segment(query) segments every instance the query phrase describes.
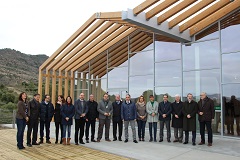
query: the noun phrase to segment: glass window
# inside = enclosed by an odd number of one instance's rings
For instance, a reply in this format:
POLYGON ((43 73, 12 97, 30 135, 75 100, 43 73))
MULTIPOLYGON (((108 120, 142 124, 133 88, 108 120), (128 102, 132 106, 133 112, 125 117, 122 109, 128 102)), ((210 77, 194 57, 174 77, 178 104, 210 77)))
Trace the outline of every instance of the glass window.
POLYGON ((182 89, 181 91, 181 86, 177 86, 179 87, 155 87, 155 100, 157 100, 159 102, 163 101, 163 96, 164 94, 168 94, 168 99, 170 102, 174 102, 175 100, 175 95, 177 94, 181 95, 182 89))
POLYGON ((127 88, 128 84, 128 67, 116 67, 118 68, 114 68, 110 70, 109 68, 108 72, 109 70, 108 75, 108 88, 127 88))
POLYGON ((165 42, 155 41, 155 61, 157 62, 171 60, 180 59, 181 57, 181 44, 179 43, 165 42))
POLYGON ((206 41, 197 43, 193 43, 190 45, 183 45, 183 70, 186 71, 192 70, 203 69, 220 68, 220 58, 219 53, 220 55, 219 48, 219 39, 215 39, 217 40, 206 41))
POLYGON ((240 52, 237 53, 225 54, 222 55, 222 79, 223 83, 233 83, 240 82, 240 69, 239 71, 240 65, 240 52))
POLYGON ((155 78, 156 78, 155 82, 155 86, 172 86, 181 85, 181 79, 182 75, 181 68, 181 60, 176 60, 178 61, 171 61, 167 62, 155 63, 155 78))

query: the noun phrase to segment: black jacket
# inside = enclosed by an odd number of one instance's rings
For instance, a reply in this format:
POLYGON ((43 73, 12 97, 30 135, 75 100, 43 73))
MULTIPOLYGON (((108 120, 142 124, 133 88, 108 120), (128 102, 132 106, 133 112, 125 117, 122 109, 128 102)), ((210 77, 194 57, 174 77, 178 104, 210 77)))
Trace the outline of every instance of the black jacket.
POLYGON ((61 122, 62 121, 61 108, 62 106, 58 103, 55 104, 54 115, 54 121, 57 122, 61 122))
POLYGON ((52 103, 50 101, 47 105, 43 100, 40 106, 40 121, 51 121, 54 114, 54 108, 52 103))
POLYGON ((171 103, 167 101, 164 105, 164 102, 163 101, 159 103, 158 111, 159 115, 159 120, 162 121, 171 120, 171 114, 172 112, 171 103), (163 118, 162 115, 165 114, 167 115, 166 118, 163 118))
POLYGON ((198 106, 197 102, 196 102, 192 100, 190 103, 187 101, 186 100, 183 104, 182 114, 183 112, 183 130, 186 131, 196 131, 196 115, 198 111, 198 106), (188 113, 191 117, 192 118, 187 118, 188 113))
POLYGON ((201 112, 203 112, 203 115, 200 115, 199 113, 199 121, 212 121, 213 118, 214 120, 215 113, 214 104, 213 100, 207 97, 203 100, 201 99, 198 103, 198 113, 201 112))
POLYGON ((40 103, 34 99, 33 98, 30 102, 29 100, 28 106, 30 110, 30 117, 29 115, 30 120, 38 120, 39 119, 39 115, 40 103))
POLYGON ((172 127, 177 128, 183 128, 183 115, 182 113, 183 103, 182 101, 178 102, 180 103, 174 102, 171 104, 172 108, 172 127), (176 118, 175 115, 178 115, 179 118, 176 118))
POLYGON ((122 121, 121 116, 121 108, 122 102, 121 100, 119 104, 116 103, 116 101, 112 103, 113 109, 113 113, 112 120, 115 122, 122 121))
POLYGON ((88 107, 88 111, 86 115, 86 119, 90 120, 94 120, 99 117, 99 112, 97 110, 98 103, 95 101, 90 101, 90 100, 86 102, 88 107))

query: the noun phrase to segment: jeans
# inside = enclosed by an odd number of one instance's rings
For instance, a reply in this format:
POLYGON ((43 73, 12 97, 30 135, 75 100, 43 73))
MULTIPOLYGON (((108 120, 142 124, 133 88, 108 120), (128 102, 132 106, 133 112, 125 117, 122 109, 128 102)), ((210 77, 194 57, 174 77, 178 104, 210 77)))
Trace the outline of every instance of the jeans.
POLYGON ((63 138, 70 138, 71 136, 71 125, 63 125, 63 138), (66 130, 68 133, 68 137, 66 137, 66 130))
POLYGON ((139 139, 144 139, 145 135, 145 129, 146 121, 138 120, 137 119, 138 127, 138 135, 139 139))
POLYGON ((30 143, 35 144, 37 141, 38 127, 38 123, 39 123, 37 119, 30 119, 28 123, 27 136, 27 144, 32 144, 30 143), (32 133, 32 137, 31 139, 31 135, 32 133))
POLYGON ((128 139, 129 135, 128 134, 128 130, 129 122, 132 130, 133 137, 133 140, 136 140, 136 133, 135 124, 135 120, 131 120, 129 121, 124 121, 124 125, 125 135, 125 139, 128 139))
POLYGON ((99 119, 99 125, 98 132, 98 136, 97 140, 101 140, 103 132, 103 128, 105 125, 105 140, 109 140, 109 135, 110 123, 110 119, 106 119, 108 118, 104 119, 99 119))
POLYGON ((95 126, 96 120, 95 119, 93 120, 89 120, 89 118, 87 122, 86 120, 86 125, 85 134, 86 140, 89 140, 89 131, 91 125, 91 140, 94 140, 95 132, 95 126))
POLYGON ((154 140, 156 140, 157 128, 157 122, 149 122, 149 128, 150 140, 153 140, 152 131, 152 127, 154 130, 154 140))
POLYGON ((40 140, 43 140, 44 134, 44 126, 45 124, 46 134, 46 140, 48 141, 50 138, 49 134, 50 136, 50 121, 46 120, 47 121, 40 121, 40 140))
POLYGON ((113 138, 116 139, 117 139, 117 127, 118 125, 118 130, 119 134, 118 132, 118 137, 120 140, 122 136, 123 122, 122 120, 118 121, 113 121, 113 138))
POLYGON ((170 120, 166 120, 164 121, 160 121, 160 140, 162 140, 164 135, 163 131, 164 127, 164 124, 166 124, 167 132, 167 140, 170 140, 171 136, 170 124, 170 120))
POLYGON ((26 124, 26 120, 24 119, 20 119, 16 118, 17 130, 17 146, 20 148, 24 147, 23 146, 23 140, 24 132, 26 124))
POLYGON ((208 135, 208 143, 212 143, 213 139, 212 129, 211 125, 211 121, 202 121, 204 122, 200 122, 200 128, 201 142, 204 143, 205 143, 205 125, 207 127, 208 135))
POLYGON ((58 141, 59 134, 59 130, 60 128, 61 135, 61 139, 59 140, 62 140, 63 136, 63 124, 62 126, 61 122, 55 122, 55 126, 56 130, 55 129, 56 137, 56 141, 58 141))

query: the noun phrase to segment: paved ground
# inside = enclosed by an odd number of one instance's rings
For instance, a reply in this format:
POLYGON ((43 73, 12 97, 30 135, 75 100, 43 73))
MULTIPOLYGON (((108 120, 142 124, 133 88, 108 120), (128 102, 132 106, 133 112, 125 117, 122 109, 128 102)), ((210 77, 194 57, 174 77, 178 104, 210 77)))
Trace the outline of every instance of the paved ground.
MULTIPOLYGON (((130 138, 128 143, 120 142, 119 141, 113 142, 106 142, 103 140, 99 143, 91 143, 83 145, 82 146, 93 149, 126 157, 133 159, 146 160, 146 159, 155 160, 176 160, 180 159, 191 160, 194 158, 196 160, 201 159, 208 160, 213 159, 224 160, 228 159, 235 160, 240 160, 240 139, 222 138, 219 136, 214 136, 214 142, 212 147, 208 147, 207 145, 201 146, 192 146, 191 143, 185 145, 178 143, 168 143, 165 138, 163 143, 155 142, 148 142, 149 138, 148 130, 146 129, 146 142, 140 142, 136 144, 132 142, 131 131, 129 127, 130 138)), ((52 142, 54 142, 55 132, 55 127, 53 122, 51 125, 51 132, 52 142)), ((61 149, 66 146, 57 145, 53 144, 53 145, 43 145, 43 147, 48 146, 48 148, 54 148, 55 145, 61 149)), ((72 126, 72 137, 74 137, 74 126, 72 126)), ((197 136, 197 143, 200 139, 199 133, 197 136)), ((110 137, 112 140, 112 129, 110 132, 110 137)), ((59 156, 66 153, 60 151, 59 156)), ((73 154, 72 150, 69 154, 73 154)), ((75 148, 73 144, 71 147, 75 148)), ((108 159, 114 159, 114 157, 110 158, 108 159)), ((96 132, 98 127, 96 126, 96 132)), ((71 143, 74 143, 73 139, 71 143)), ((124 140, 124 134, 123 137, 124 140)))

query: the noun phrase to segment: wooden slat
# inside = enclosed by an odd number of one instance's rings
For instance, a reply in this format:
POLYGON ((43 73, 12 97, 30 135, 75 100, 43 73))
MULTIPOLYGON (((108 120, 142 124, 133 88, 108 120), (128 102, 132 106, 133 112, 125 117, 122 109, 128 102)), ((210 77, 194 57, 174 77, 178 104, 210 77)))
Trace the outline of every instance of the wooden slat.
POLYGON ((103 20, 108 19, 122 19, 122 12, 118 11, 120 12, 97 12, 96 14, 96 18, 99 19, 105 19, 103 20))
MULTIPOLYGON (((49 94, 50 78, 49 76, 46 77, 45 86, 45 95, 48 94, 49 94)), ((46 72, 47 76, 49 73, 49 71, 47 69, 46 72)))
POLYGON ((156 6, 152 9, 146 13, 146 19, 148 20, 153 17, 157 14, 159 13, 173 4, 178 1, 180 0, 166 0, 156 6))
POLYGON ((37 74, 39 74, 38 81, 38 92, 41 96, 42 98, 42 82, 43 80, 42 71, 43 70, 39 69, 39 73, 37 74))
POLYGON ((187 7, 193 3, 197 1, 198 0, 185 0, 181 2, 180 3, 169 10, 163 14, 158 17, 157 19, 157 23, 160 24, 166 20, 171 17, 178 12, 187 7))
POLYGON ((240 8, 240 0, 233 0, 235 1, 231 3, 217 11, 213 14, 204 19, 196 24, 190 28, 190 35, 192 36, 203 29, 212 24, 226 15, 235 10, 239 8, 240 8))
POLYGON ((182 32, 186 30, 203 19, 207 17, 212 14, 218 10, 222 8, 228 4, 231 3, 230 0, 222 0, 220 1, 219 1, 210 7, 194 17, 186 22, 187 23, 182 24, 179 28, 179 31, 182 32))
POLYGON ((169 28, 172 28, 181 22, 197 12, 205 7, 211 3, 215 1, 216 0, 203 0, 201 1, 192 7, 181 14, 179 15, 175 18, 169 22, 169 28))
POLYGON ((71 72, 71 76, 70 85, 70 95, 72 98, 73 103, 75 101, 74 96, 74 84, 75 86, 74 81, 75 83, 74 76, 74 72, 71 72))
POLYGON ((159 1, 160 0, 145 0, 144 2, 134 8, 133 11, 134 15, 137 15, 146 9, 159 1))
POLYGON ((69 95, 68 92, 69 84, 68 86, 69 82, 68 78, 69 74, 68 76, 68 71, 65 71, 65 77, 68 77, 63 81, 65 82, 64 85, 64 95, 65 97, 69 95))
POLYGON ((52 79, 52 89, 51 102, 52 100, 54 107, 55 105, 55 103, 54 103, 56 100, 56 73, 54 70, 52 73, 53 78, 52 79))
POLYGON ((62 95, 62 71, 59 71, 59 75, 58 84, 58 95, 62 95))
POLYGON ((51 55, 40 67, 40 70, 42 70, 52 62, 59 54, 60 53, 73 41, 74 41, 76 37, 77 37, 87 28, 95 21, 95 14, 91 16, 77 31, 69 38, 51 55))

